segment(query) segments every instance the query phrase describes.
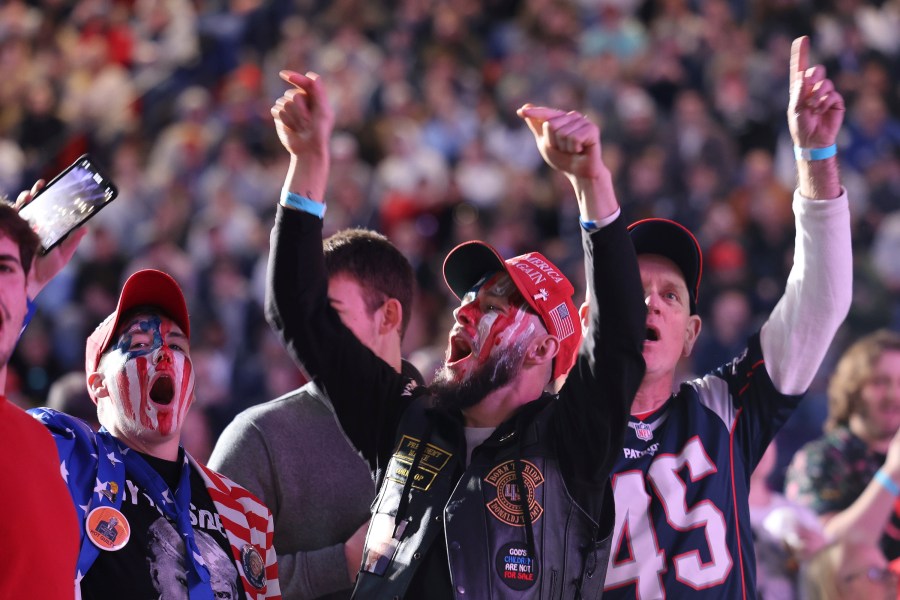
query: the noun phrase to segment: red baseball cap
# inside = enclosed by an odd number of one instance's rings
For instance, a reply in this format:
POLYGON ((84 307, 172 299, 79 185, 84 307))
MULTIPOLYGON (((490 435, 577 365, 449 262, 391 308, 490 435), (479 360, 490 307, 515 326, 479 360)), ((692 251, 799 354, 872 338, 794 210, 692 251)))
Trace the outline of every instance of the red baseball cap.
POLYGON ((685 280, 689 295, 690 314, 696 314, 703 264, 702 250, 695 236, 684 226, 674 221, 660 218, 648 218, 629 225, 628 230, 637 255, 644 254, 656 254, 668 258, 678 266, 685 280))
POLYGON ((574 289, 570 282, 560 270, 541 254, 537 252, 528 253, 506 260, 490 245, 481 241, 470 241, 459 245, 448 254, 443 265, 444 279, 451 291, 460 299, 487 273, 505 271, 531 308, 538 314, 547 330, 559 340, 560 348, 554 360, 552 379, 554 380, 567 373, 574 363, 581 340, 581 328, 577 310, 572 300, 574 289))
MULTIPOLYGON (((159 270, 147 269, 136 272, 129 277, 122 288, 116 310, 102 321, 88 338, 86 343, 85 366, 88 375, 95 372, 103 354, 111 344, 120 325, 122 317, 133 309, 143 306, 154 307, 174 321, 189 339, 190 333, 188 311, 184 297, 179 284, 169 275, 159 270)), ((96 401, 89 387, 92 398, 96 401)))

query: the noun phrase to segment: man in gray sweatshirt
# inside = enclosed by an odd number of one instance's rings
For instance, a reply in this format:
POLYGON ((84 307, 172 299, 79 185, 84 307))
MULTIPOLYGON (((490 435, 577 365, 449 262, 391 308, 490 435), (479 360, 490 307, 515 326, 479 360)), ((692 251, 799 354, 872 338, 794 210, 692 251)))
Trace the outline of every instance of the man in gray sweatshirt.
MULTIPOLYGON (((271 509, 275 523, 274 543, 278 554, 280 582, 284 600, 349 598, 360 564, 371 504, 376 491, 369 465, 349 443, 335 417, 330 401, 321 389, 312 382, 284 396, 242 412, 221 434, 208 465, 251 490, 271 509)), ((344 323, 374 354, 408 377, 411 387, 421 383, 421 377, 412 366, 401 360, 401 341, 409 321, 414 290, 414 275, 408 260, 381 234, 361 229, 342 230, 324 241, 329 301, 344 323)))

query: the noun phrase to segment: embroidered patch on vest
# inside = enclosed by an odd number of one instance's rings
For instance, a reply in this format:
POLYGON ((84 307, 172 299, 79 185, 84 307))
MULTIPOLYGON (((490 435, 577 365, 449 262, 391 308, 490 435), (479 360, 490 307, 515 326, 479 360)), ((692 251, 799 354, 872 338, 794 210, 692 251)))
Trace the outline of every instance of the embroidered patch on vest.
POLYGON ((538 564, 529 554, 525 544, 514 542, 503 546, 495 557, 495 565, 498 575, 503 583, 513 590, 521 591, 532 587, 538 579, 538 564))
MULTIPOLYGON (((449 452, 429 443, 425 447, 412 483, 412 487, 419 490, 426 491, 430 488, 437 475, 447 464, 453 454, 449 452)), ((388 479, 404 485, 416 454, 420 450, 420 440, 404 435, 401 439, 389 466, 388 479)))
MULTIPOLYGON (((484 479, 496 489, 496 497, 487 503, 487 507, 493 516, 508 525, 521 527, 525 525, 525 520, 516 480, 515 461, 509 460, 493 468, 484 479)), ((533 524, 540 518, 544 510, 535 498, 535 490, 544 483, 544 477, 538 468, 531 462, 522 460, 523 482, 527 497, 527 503, 533 524)))
POLYGON ((266 587, 266 582, 265 565, 261 555, 257 548, 251 544, 245 544, 241 551, 241 560, 245 576, 250 584, 255 588, 261 590, 266 587))

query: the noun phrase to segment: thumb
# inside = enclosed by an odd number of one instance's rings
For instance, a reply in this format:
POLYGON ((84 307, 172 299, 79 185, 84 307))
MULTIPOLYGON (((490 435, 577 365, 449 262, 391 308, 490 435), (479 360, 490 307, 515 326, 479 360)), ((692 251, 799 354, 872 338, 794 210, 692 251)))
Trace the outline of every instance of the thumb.
POLYGON ((530 103, 526 103, 517 110, 517 115, 524 120, 534 136, 538 139, 542 136, 542 126, 543 120, 538 118, 534 113, 538 109, 530 103))

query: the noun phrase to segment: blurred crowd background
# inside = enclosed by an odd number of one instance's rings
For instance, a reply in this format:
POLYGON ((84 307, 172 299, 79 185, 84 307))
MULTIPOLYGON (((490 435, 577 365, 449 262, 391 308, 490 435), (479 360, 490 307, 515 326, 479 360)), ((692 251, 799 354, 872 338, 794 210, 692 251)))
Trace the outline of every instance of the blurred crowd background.
POLYGON ((25 332, 12 362, 6 391, 23 406, 51 404, 90 418, 93 409, 84 389, 83 358, 85 337, 114 307, 123 280, 137 268, 158 267, 177 277, 189 299, 198 396, 185 436, 201 461, 223 427, 239 410, 285 393, 304 381, 261 317, 268 236, 287 163, 268 110, 284 89, 278 70, 316 71, 324 78, 337 114, 326 229, 367 226, 388 234, 417 269, 420 291, 404 349, 428 380, 443 354, 453 300, 439 270, 446 251, 459 242, 477 237, 493 243, 506 257, 537 248, 555 261, 584 289, 577 210, 570 186, 545 168, 529 132, 514 110, 526 102, 585 112, 601 124, 603 151, 628 221, 653 215, 677 219, 696 232, 706 255, 700 307, 705 329, 684 374, 705 372, 736 354, 778 300, 791 264, 794 231, 791 203, 796 174, 786 123, 790 43, 796 35, 811 35, 813 62, 823 62, 848 106, 839 148, 842 177, 851 199, 855 258, 854 305, 811 392, 779 441, 784 464, 800 444, 819 435, 826 410, 824 389, 835 359, 854 338, 880 327, 900 328, 900 1, 823 0, 245 0, 192 2, 188 0, 7 0, 0 9, 0 192, 13 198, 39 178, 49 179, 83 152, 90 152, 119 186, 119 198, 95 217, 73 262, 38 298, 39 311, 25 332))

